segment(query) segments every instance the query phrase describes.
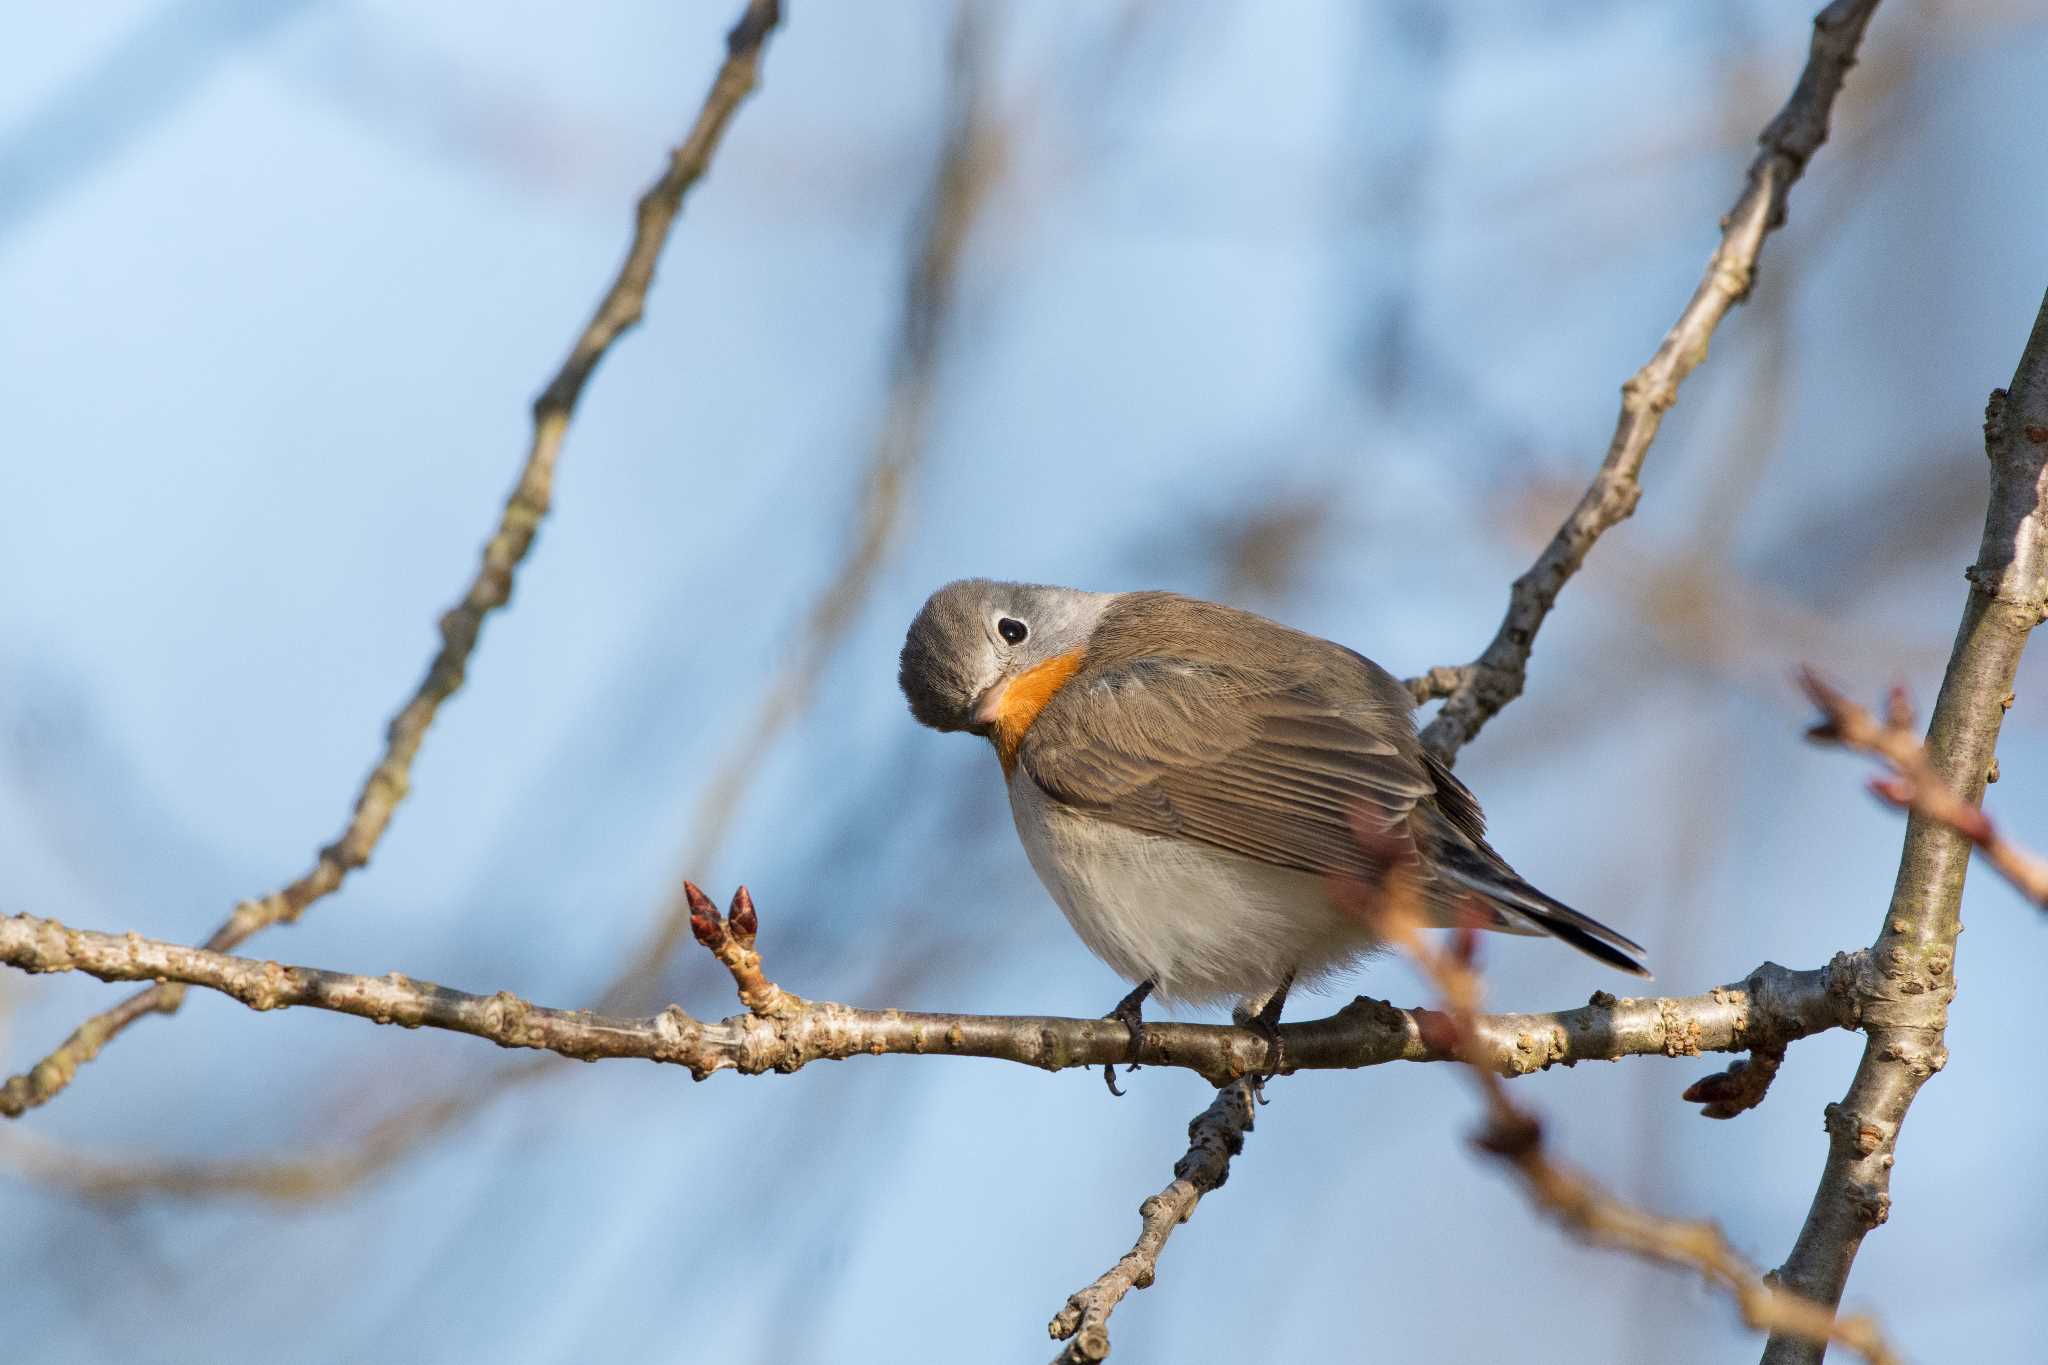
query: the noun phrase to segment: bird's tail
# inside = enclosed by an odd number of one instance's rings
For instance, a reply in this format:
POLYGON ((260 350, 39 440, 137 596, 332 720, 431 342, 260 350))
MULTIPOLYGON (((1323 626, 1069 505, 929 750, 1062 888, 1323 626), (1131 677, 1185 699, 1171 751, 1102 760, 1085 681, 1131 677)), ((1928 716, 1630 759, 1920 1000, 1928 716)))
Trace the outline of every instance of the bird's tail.
POLYGON ((1449 881, 1480 896, 1513 923, 1527 924, 1533 932, 1548 934, 1613 967, 1646 978, 1652 975, 1642 960, 1646 950, 1626 936, 1552 898, 1516 876, 1506 865, 1488 860, 1476 851, 1452 845, 1439 848, 1437 868, 1449 881))

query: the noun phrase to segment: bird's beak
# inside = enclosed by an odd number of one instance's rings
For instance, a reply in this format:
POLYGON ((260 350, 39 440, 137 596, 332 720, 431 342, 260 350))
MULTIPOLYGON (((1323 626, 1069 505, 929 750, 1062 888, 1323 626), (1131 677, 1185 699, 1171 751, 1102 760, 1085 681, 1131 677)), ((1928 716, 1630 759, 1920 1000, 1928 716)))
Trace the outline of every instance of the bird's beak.
POLYGON ((975 700, 970 716, 973 731, 980 734, 989 734, 1001 718, 1003 698, 1009 683, 1009 679, 1003 679, 983 691, 975 700))

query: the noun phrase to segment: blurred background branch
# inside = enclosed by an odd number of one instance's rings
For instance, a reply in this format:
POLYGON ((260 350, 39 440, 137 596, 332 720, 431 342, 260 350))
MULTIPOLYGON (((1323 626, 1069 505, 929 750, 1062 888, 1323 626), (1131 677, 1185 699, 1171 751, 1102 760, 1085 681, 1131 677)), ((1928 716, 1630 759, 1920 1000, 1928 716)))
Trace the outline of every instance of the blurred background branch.
MULTIPOLYGON (((226 953, 272 924, 295 922, 309 906, 338 889, 351 872, 367 863, 411 785, 413 762, 441 705, 460 687, 486 618, 510 600, 513 580, 551 503, 556 463, 581 393, 594 369, 620 336, 640 321, 656 265, 685 196, 706 171, 735 111, 757 84, 763 45, 780 18, 779 0, 751 0, 727 38, 727 52, 688 136, 671 154, 666 170, 638 201, 634 233, 624 262, 557 373, 534 403, 532 440, 511 494, 474 578, 439 623, 442 642, 422 680, 387 728, 385 749, 359 791, 349 823, 308 872, 274 893, 241 904, 204 942, 210 951, 226 953)), ((15 1117, 54 1098, 107 1043, 148 1013, 174 1013, 182 1003, 182 991, 159 983, 86 1021, 35 1067, 0 1084, 0 1116, 15 1117)))
MULTIPOLYGON (((1882 802, 1949 827, 1971 842, 1989 865, 2037 908, 2048 909, 2048 860, 2005 836, 1979 804, 1964 797, 1944 780, 1915 728, 1915 714, 1904 687, 1894 687, 1888 696, 1883 722, 1810 669, 1802 671, 1801 684, 1824 718, 1807 732, 1810 739, 1878 757, 1891 769, 1891 776, 1871 780, 1870 789, 1882 802)), ((1995 754, 1986 775, 1987 783, 1997 780, 1998 768, 1995 754)), ((2016 698, 2008 692, 2001 707, 2008 711, 2016 698)))
MULTIPOLYGON (((813 707, 834 654, 855 624, 902 525, 905 504, 926 448, 960 267, 976 218, 1005 172, 1008 117, 996 114, 986 70, 987 24, 978 6, 958 8, 949 49, 947 118, 927 189, 907 232, 899 324, 889 364, 886 401, 873 438, 871 458, 853 498, 845 556, 795 619, 792 656, 762 683, 754 715, 703 784, 690 817, 682 873, 703 869, 721 854, 749 788, 767 767, 777 739, 813 707)), ((308 1197, 332 1198, 448 1134, 496 1100, 538 1081, 567 1075, 543 1056, 504 1067, 482 1078, 466 1076, 442 1091, 419 1096, 378 1122, 355 1149, 342 1148, 305 1157, 228 1159, 207 1170, 192 1162, 164 1171, 168 1194, 200 1189, 296 1201, 308 1197)), ((681 876, 646 942, 628 954, 593 1006, 601 1014, 638 1013, 657 1005, 691 912, 681 876)), ((149 1187, 148 1169, 133 1168, 118 1182, 106 1177, 122 1163, 101 1157, 71 1168, 93 1172, 90 1185, 131 1195, 149 1187)), ((1127 23, 1117 30, 1119 44, 1130 41, 1127 23)))
MULTIPOLYGON (((701 877, 719 852, 778 735, 813 706, 828 664, 856 622, 900 527, 909 487, 929 446, 928 431, 963 256, 976 222, 1007 165, 1009 131, 992 106, 986 67, 988 35, 977 4, 963 4, 957 12, 952 39, 944 139, 908 245, 908 264, 884 410, 878 425, 845 557, 799 619, 792 659, 762 684, 752 720, 701 791, 692 819, 681 875, 701 877)), ((681 879, 651 937, 601 998, 600 1010, 646 1009, 652 1003, 662 973, 688 929, 691 908, 681 879)))

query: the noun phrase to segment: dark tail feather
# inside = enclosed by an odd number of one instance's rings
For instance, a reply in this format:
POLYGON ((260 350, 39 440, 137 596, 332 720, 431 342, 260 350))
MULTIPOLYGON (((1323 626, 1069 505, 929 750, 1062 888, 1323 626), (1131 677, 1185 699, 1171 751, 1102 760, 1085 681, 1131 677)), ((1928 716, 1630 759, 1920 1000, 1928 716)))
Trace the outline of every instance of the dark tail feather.
POLYGON ((1611 966, 1648 979, 1652 975, 1642 960, 1646 950, 1629 938, 1537 890, 1504 868, 1490 867, 1476 857, 1452 855, 1441 859, 1439 869, 1454 881, 1475 892, 1509 914, 1611 966))

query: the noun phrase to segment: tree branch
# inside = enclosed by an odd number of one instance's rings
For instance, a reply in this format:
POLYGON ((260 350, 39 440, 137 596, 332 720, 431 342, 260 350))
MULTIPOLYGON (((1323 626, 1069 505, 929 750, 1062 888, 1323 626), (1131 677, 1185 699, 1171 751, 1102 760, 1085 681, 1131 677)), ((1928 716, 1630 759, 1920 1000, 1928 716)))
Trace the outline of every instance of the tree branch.
POLYGON ((1485 1103, 1486 1121, 1474 1144, 1510 1168, 1536 1205, 1581 1239, 1702 1275, 1703 1279, 1731 1294, 1746 1324, 1821 1346, 1838 1339, 1876 1365, 1897 1365, 1897 1358, 1869 1318, 1838 1319, 1833 1310, 1769 1282, 1730 1243, 1716 1223, 1659 1215, 1623 1200, 1586 1173, 1559 1161, 1549 1151, 1541 1119, 1508 1096, 1478 1029, 1482 985, 1475 963, 1477 932, 1462 929, 1447 952, 1432 948, 1419 933, 1423 925, 1412 883, 1399 876, 1381 894, 1359 894, 1356 907, 1383 929, 1386 940, 1400 946, 1436 986, 1447 1006, 1447 1031, 1456 1054, 1470 1065, 1485 1103))
MULTIPOLYGON (((277 892, 240 904, 206 941, 206 948, 225 953, 272 924, 294 922, 314 903, 338 889, 350 873, 368 862, 410 784, 410 767, 441 705, 459 689, 486 618, 509 601, 514 578, 550 505, 554 469, 578 400, 591 374, 616 340, 640 320, 657 262, 686 193, 703 176, 738 106, 757 85, 764 43, 780 19, 779 0, 751 0, 727 38, 728 51, 687 139, 672 152, 667 169, 638 201, 634 233, 625 261, 561 367, 533 404, 533 435, 521 472, 474 577, 459 600, 440 620, 441 645, 416 689, 387 727, 386 747, 358 794, 353 813, 338 839, 321 850, 311 870, 277 892)), ((104 1045, 146 1014, 176 1012, 184 996, 178 985, 156 985, 89 1019, 30 1071, 0 1084, 0 1116, 15 1117, 52 1099, 104 1045)))
MULTIPOLYGON (((1791 1253, 1775 1275, 1788 1287, 1825 1305, 1838 1304, 1863 1236, 1886 1220, 1898 1131, 1922 1084, 1946 1064, 1945 1028, 1956 985, 1953 971, 1962 892, 1973 844, 1951 825, 1918 809, 1910 813, 1894 891, 1869 959, 1878 969, 1863 1007, 1866 1047, 1844 1099, 1826 1109, 1829 1150, 1812 1204, 1791 1253)), ((1981 802, 1995 759, 1995 748, 2025 643, 2048 609, 2048 523, 2041 511, 2048 488, 2048 297, 2044 299, 2008 389, 1992 391, 1984 427, 1992 480, 1984 532, 1958 633, 1929 724, 1924 753, 1929 775, 1973 807, 1981 802)), ((1767 1365, 1812 1365, 1824 1351, 1809 1341, 1774 1334, 1763 1355, 1767 1365)))
MULTIPOLYGON (((748 1014, 704 1022, 673 1006, 649 1017, 622 1017, 541 1006, 505 992, 479 996, 397 974, 369 977, 256 960, 142 938, 67 928, 55 921, 21 914, 0 919, 0 962, 30 972, 80 971, 103 980, 179 983, 215 990, 257 1010, 310 1007, 411 1028, 432 1027, 579 1059, 636 1058, 683 1066, 700 1080, 720 1071, 791 1073, 813 1062, 869 1055, 930 1054, 1005 1060, 1053 1071, 1127 1060, 1129 1035, 1119 1020, 875 1010, 796 996, 767 980, 755 947, 751 902, 735 901, 733 919, 720 921, 706 901, 697 934, 732 974, 748 1014)), ((1574 1010, 1486 1015, 1473 1021, 1474 1033, 1492 1068, 1507 1077, 1626 1055, 1679 1057, 1781 1045, 1830 1029, 1859 1027, 1854 1001, 1869 967, 1864 954, 1842 954, 1824 968, 1796 972, 1767 962, 1744 980, 1689 997, 1618 999, 1603 993, 1574 1010)), ((1438 1013, 1360 997, 1328 1018, 1280 1027, 1285 1072, 1458 1059, 1438 1013)), ((1266 1071, 1271 1041, 1256 1027, 1148 1022, 1138 1058, 1144 1065, 1192 1070, 1219 1086, 1266 1071)))
POLYGON ((1230 1159, 1242 1152, 1245 1135, 1253 1129, 1257 1099, 1257 1082, 1246 1078, 1223 1085, 1210 1105, 1188 1124, 1189 1149, 1176 1163, 1172 1182, 1140 1205, 1141 1232, 1131 1251, 1087 1287, 1073 1294, 1048 1325, 1049 1335, 1068 1343, 1052 1365, 1092 1365, 1109 1357, 1108 1318, 1132 1288, 1149 1288, 1155 1279, 1158 1258, 1174 1229, 1191 1217, 1201 1198, 1227 1181, 1230 1159))
POLYGON ((1675 403, 1680 385, 1705 357, 1714 331, 1731 308, 1748 296, 1767 235, 1783 224, 1788 193, 1828 134, 1830 115, 1878 0, 1835 0, 1816 18, 1809 59, 1790 99, 1760 136, 1761 150, 1748 170, 1746 188, 1723 221, 1722 236, 1692 297, 1649 361, 1625 383, 1617 424, 1600 471, 1530 569, 1514 582, 1505 619, 1483 653, 1462 671, 1439 669, 1408 684, 1419 702, 1443 695, 1444 705, 1423 732, 1424 743, 1447 762, 1523 689, 1534 641, 1565 583, 1575 574, 1600 536, 1633 513, 1641 492, 1638 476, 1665 412, 1675 403))

